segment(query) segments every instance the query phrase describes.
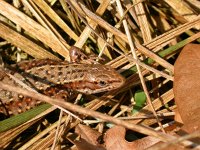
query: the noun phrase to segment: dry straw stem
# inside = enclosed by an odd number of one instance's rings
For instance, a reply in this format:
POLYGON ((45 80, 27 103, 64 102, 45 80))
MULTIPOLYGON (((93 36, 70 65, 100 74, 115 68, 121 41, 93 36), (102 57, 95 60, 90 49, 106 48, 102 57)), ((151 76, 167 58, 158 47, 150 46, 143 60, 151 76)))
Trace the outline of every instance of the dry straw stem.
POLYGON ((1 140, 0 147, 4 147, 4 145, 8 143, 15 138, 22 132, 28 128, 39 120, 43 117, 51 112, 57 108, 53 106, 52 107, 43 112, 35 117, 33 119, 29 120, 23 124, 18 126, 15 128, 9 130, 5 132, 0 133, 0 138, 1 140))
MULTIPOLYGON (((155 117, 155 116, 150 114, 148 115, 135 116, 131 117, 133 116, 127 117, 117 117, 121 115, 121 113, 118 115, 115 115, 114 117, 121 120, 136 120, 141 119, 139 120, 144 119, 149 119, 147 120, 152 119, 156 118, 155 117)), ((174 112, 160 112, 156 114, 161 118, 172 116, 176 115, 175 114, 174 112)), ((92 124, 96 123, 105 122, 102 120, 84 120, 83 122, 87 124, 92 124)), ((121 112, 124 113, 126 111, 129 109, 125 107, 124 109, 123 107, 123 110, 124 112, 121 112)))
MULTIPOLYGON (((137 49, 140 51, 144 51, 143 53, 150 57, 173 73, 173 66, 171 65, 163 59, 158 57, 157 55, 153 55, 148 51, 153 51, 153 54, 158 51, 165 46, 169 44, 171 40, 175 39, 180 34, 200 23, 200 19, 196 18, 195 20, 191 21, 165 33, 150 41, 147 39, 145 44, 141 45, 137 45, 137 49)), ((101 25, 95 19, 99 16, 94 16, 93 19, 88 15, 93 14, 93 13, 85 7, 86 8, 80 8, 80 13, 83 18, 88 21, 89 26, 86 24, 85 30, 81 34, 81 35, 78 39, 72 38, 75 40, 78 47, 82 47, 85 43, 87 38, 91 36, 91 31, 93 31, 97 25, 103 26, 107 26, 106 21, 100 19, 101 25), (90 28, 92 26, 93 30, 90 28)), ((125 66, 121 69, 126 70, 135 65, 135 62, 128 58, 122 55, 117 58, 109 62, 112 66, 116 66, 116 68, 121 68, 121 66, 125 66)), ((118 105, 112 101, 110 94, 114 94, 112 92, 108 92, 105 96, 109 96, 105 99, 101 98, 97 98, 90 102, 88 107, 93 109, 97 109, 103 105, 109 104, 109 106, 115 106, 114 104, 118 105)), ((174 98, 172 89, 160 96, 160 98, 155 99, 155 103, 153 103, 156 110, 168 102, 174 98), (164 102, 162 104, 160 99, 164 102)), ((44 1, 41 2, 36 0, 31 1, 35 2, 38 7, 44 12, 46 12, 46 15, 51 14, 52 19, 58 26, 59 24, 55 19, 59 20, 60 18, 55 17, 56 14, 52 13, 51 7, 46 8, 45 4, 37 4, 38 3, 44 3, 44 1)), ((135 74, 128 78, 126 86, 124 86, 122 90, 125 90, 133 86, 135 86, 135 82, 139 81, 138 75, 135 74)), ((100 2, 99 8, 96 10, 96 14, 100 16, 105 10, 109 2, 108 0, 104 0, 100 2), (106 4, 105 6, 104 8, 104 4, 106 4)), ((127 39, 121 39, 116 35, 114 39, 115 44, 119 47, 118 44, 119 42, 123 45, 119 48, 126 50, 125 46, 128 41, 127 39), (121 41, 117 42, 118 38, 121 41)), ((161 74, 160 71, 152 70, 146 66, 147 70, 142 69, 142 75, 148 75, 149 71, 150 70, 156 73, 161 74)), ((192 41, 200 35, 198 33, 195 35, 190 37, 188 41, 192 41)), ((161 75, 169 80, 174 78, 166 74, 161 75)), ((70 126, 75 126, 79 120, 70 124, 70 126)), ((64 25, 62 26, 62 22, 60 27, 68 34, 70 32, 63 29, 64 25)), ((103 43, 98 45, 101 49, 101 46, 106 43, 102 39, 103 43)), ((112 33, 113 27, 111 26, 108 31, 112 33)), ((126 110, 130 111, 130 108, 126 107, 126 108, 122 110, 126 111, 126 110)), ((79 1, 72 1, 74 5, 79 1)), ((66 5, 66 0, 59 0, 65 3, 66 5)), ((123 34, 120 30, 116 29, 117 34, 119 31, 123 34)), ((142 58, 138 51, 138 57, 142 58)), ((115 95, 121 91, 115 91, 115 95)), ((51 40, 56 37, 52 35, 51 40)), ((49 29, 45 29, 51 34, 49 29)), ((78 7, 83 5, 79 3, 78 7)), ((39 49, 39 51, 43 51, 47 55, 43 50, 39 49)), ((144 113, 142 110, 140 114, 144 113)), ((14 39, 11 43, 15 42, 14 39)), ((117 17, 120 15, 116 14, 116 15, 117 17)), ((58 46, 58 40, 56 39, 58 46)), ((30 46, 34 49, 34 46, 30 46)), ((37 18, 38 22, 40 20, 37 18)), ((50 47, 47 43, 46 45, 50 47)), ((144 37, 144 33, 142 36, 144 37)), ((25 47, 23 50, 27 48, 25 47)), ((149 104, 148 109, 149 111, 149 104)), ((0 8, 1 10, 1 5, 0 8)), ((141 27, 142 28, 145 26, 141 27)), ((44 43, 45 45, 45 40, 44 43)), ((136 62, 139 63, 141 62, 136 62)))
MULTIPOLYGON (((156 119, 154 118, 150 119, 142 119, 142 125, 150 126, 155 124, 156 123, 156 119)), ((174 106, 169 107, 166 109, 164 109, 157 111, 157 114, 164 114, 169 112, 169 110, 173 111, 177 108, 175 104, 174 106)), ((166 128, 170 126, 170 127, 177 124, 176 123, 175 121, 171 121, 169 122, 168 122, 164 124, 163 125, 164 128, 166 128)), ((155 129, 153 130, 160 131, 160 127, 155 127, 157 128, 153 128, 155 129)), ((167 118, 160 117, 162 120, 163 121, 167 118)), ((169 116, 168 118, 175 118, 173 116, 169 116)), ((175 112, 171 112, 171 113, 175 115, 175 112)))
POLYGON ((151 41, 148 43, 144 44, 144 46, 150 49, 152 49, 162 44, 162 43, 166 43, 165 42, 170 40, 183 33, 190 29, 195 27, 195 25, 200 24, 200 15, 198 15, 195 19, 179 26, 155 38, 151 41))
POLYGON ((53 50, 69 60, 69 56, 68 51, 63 51, 63 48, 59 43, 58 39, 53 36, 49 31, 35 21, 30 18, 26 15, 15 8, 3 0, 0 0, 0 13, 12 21, 17 24, 25 30, 31 35, 34 37, 35 37, 47 45, 53 50))
MULTIPOLYGON (((147 101, 149 104, 153 113, 157 120, 158 124, 163 132, 165 132, 159 119, 156 113, 153 105, 152 104, 150 96, 148 92, 146 84, 139 65, 136 61, 136 66, 139 76, 143 89, 147 98, 147 101)), ((138 59, 135 49, 132 39, 130 32, 128 28, 128 25, 126 20, 124 20, 122 21, 125 29, 126 34, 128 38, 129 43, 133 57, 135 60, 139 60, 138 59)), ((117 5, 119 12, 120 16, 122 17, 124 13, 122 8, 121 3, 119 0, 116 0, 117 5)))
POLYGON ((75 34, 73 30, 71 30, 69 26, 57 15, 51 7, 49 7, 49 6, 45 1, 37 0, 31 0, 37 5, 38 5, 41 10, 49 16, 47 17, 49 17, 64 31, 73 39, 76 41, 78 40, 78 36, 75 34))
POLYGON ((147 15, 144 9, 143 3, 139 2, 142 0, 133 0, 133 3, 135 3, 138 5, 135 5, 135 10, 138 20, 138 24, 139 24, 142 35, 142 37, 144 41, 144 43, 146 43, 152 40, 151 33, 149 26, 149 23, 146 16, 147 16, 147 15))
MULTIPOLYGON (((151 51, 144 47, 142 47, 142 45, 137 44, 137 45, 141 51, 143 51, 146 55, 155 60, 165 67, 169 69, 169 70, 173 72, 173 65, 172 65, 163 59, 159 57, 155 54, 151 52, 151 51)), ((173 77, 170 76, 149 66, 148 66, 145 64, 140 62, 135 59, 134 59, 131 57, 125 56, 125 55, 121 53, 124 57, 128 57, 128 60, 135 62, 136 62, 143 67, 147 69, 153 71, 151 72, 157 73, 166 78, 170 80, 173 80, 173 77)), ((86 27, 84 31, 83 31, 81 35, 83 35, 84 39, 84 40, 80 38, 80 40, 74 45, 78 45, 76 46, 81 47, 83 43, 84 41, 85 43, 86 37, 88 38, 87 34, 88 35, 91 31, 90 27, 96 27, 96 22, 95 24, 91 24, 93 25, 89 27, 86 27), (79 43, 81 39, 81 41, 83 42, 79 43)), ((78 3, 73 2, 77 7, 81 5, 76 4, 78 3)), ((104 7, 103 6, 104 6, 106 5, 104 4, 105 5, 100 5, 99 8, 100 9, 100 6, 102 6, 103 7, 102 8, 106 8, 104 7)), ((93 23, 92 19, 90 22, 93 23)), ((80 7, 79 9, 81 10, 80 7)), ((98 8, 97 11, 98 13, 98 8)))
MULTIPOLYGON (((169 41, 173 39, 186 31, 192 28, 196 25, 200 23, 200 14, 197 18, 192 21, 186 23, 177 27, 165 33, 164 33, 145 44, 143 44, 143 47, 147 47, 145 48, 153 50, 153 52, 157 52, 154 50, 159 50, 169 43, 169 41), (159 49, 157 48, 158 46, 159 48, 159 49)), ((128 60, 127 58, 122 55, 120 56, 114 60, 108 63, 109 65, 113 65, 113 66, 118 67, 118 66, 119 64, 119 60, 122 64, 127 62, 128 60), (118 65, 116 65, 114 64, 118 64, 118 65)), ((188 42, 190 42, 199 38, 199 34, 198 33, 189 38, 188 42)), ((131 52, 130 52, 126 55, 130 56, 131 54, 131 52)), ((138 49, 139 51, 144 49, 138 49)), ((158 62, 160 64, 158 60, 155 62, 158 62)), ((136 45, 137 47, 137 44, 136 45)))
POLYGON ((200 1, 198 0, 190 0, 189 2, 194 6, 197 6, 195 7, 200 8, 200 1))
MULTIPOLYGON (((109 24, 100 17, 89 10, 82 4, 80 3, 76 3, 75 1, 71 1, 71 2, 75 8, 76 13, 78 13, 81 19, 84 20, 86 14, 90 19, 91 19, 96 22, 102 27, 109 31, 110 32, 114 35, 120 38, 127 43, 128 43, 128 40, 126 35, 109 24), (82 17, 83 15, 84 17, 84 18, 82 17)), ((156 61, 163 66, 168 69, 172 72, 173 72, 173 66, 166 61, 155 54, 146 48, 141 46, 138 49, 140 52, 151 58, 156 61)), ((125 57, 127 56, 125 55, 118 50, 116 51, 125 57)), ((117 49, 115 48, 111 45, 105 41, 105 42, 115 50, 117 49)), ((87 25, 89 26, 89 24, 88 24, 84 21, 86 24, 87 25)), ((97 33, 96 35, 100 37, 97 33)), ((136 46, 138 45, 140 44, 136 44, 136 46)), ((94 30, 93 28, 92 30, 94 30)))
POLYGON ((17 47, 21 49, 28 54, 36 58, 42 59, 43 58, 58 59, 58 58, 54 56, 54 55, 47 51, 43 48, 33 42, 24 36, 23 36, 17 32, 10 28, 4 24, 0 22, 0 37, 1 37, 13 44, 17 47), (25 43, 27 44, 24 44, 25 43))
MULTIPOLYGON (((75 46, 79 47, 79 48, 83 46, 90 35, 92 31, 97 32, 93 30, 97 29, 96 28, 98 24, 94 21, 90 19, 85 18, 88 20, 88 24, 87 22, 86 25, 85 29, 84 29, 79 37, 80 38, 76 41, 75 46)), ((105 12, 107 8, 110 3, 110 0, 104 0, 99 6, 96 11, 96 14, 100 16, 102 16, 104 12, 105 12)), ((97 41, 98 47, 103 51, 105 44, 104 39, 100 38, 97 41)), ((111 57, 106 47, 104 51, 108 57, 111 58, 111 57)), ((75 1, 71 2, 77 4, 74 6, 79 6, 75 1)), ((68 4, 71 5, 73 7, 71 3, 68 4)), ((81 16, 81 14, 78 15, 81 16)))
MULTIPOLYGON (((185 135, 174 140, 172 140, 168 142, 160 144, 153 146, 150 148, 147 149, 149 150, 156 150, 165 149, 170 146, 176 144, 177 144, 185 140, 193 139, 195 138, 199 138, 200 136, 200 131, 196 130, 198 131, 196 131, 190 134, 186 135, 185 135)), ((196 145, 195 149, 200 149, 200 146, 198 145, 196 145)))
MULTIPOLYGON (((92 31, 90 28, 91 26, 94 30, 98 24, 94 21, 93 20, 89 20, 88 23, 90 26, 89 28, 87 25, 85 29, 84 29, 79 37, 79 41, 78 39, 77 42, 76 41, 75 46, 82 47, 88 38, 92 31)), ((96 14, 100 15, 100 16, 104 13, 108 6, 110 2, 110 0, 104 0, 97 9, 96 12, 96 14)))
MULTIPOLYGON (((30 91, 21 88, 17 88, 0 82, 0 84, 1 88, 5 90, 10 91, 16 92, 33 98, 42 101, 49 103, 53 105, 61 107, 70 110, 68 111, 76 112, 93 117, 94 117, 113 123, 117 125, 120 125, 128 129, 142 133, 142 134, 154 136, 165 142, 171 140, 176 139, 176 137, 159 132, 157 132, 149 128, 138 125, 133 124, 120 120, 104 114, 85 108, 81 107, 77 105, 72 104, 68 102, 64 102, 58 99, 53 99, 44 95, 30 91)), ((193 143, 189 141, 183 141, 182 144, 184 144, 186 146, 190 145, 193 143)))
POLYGON ((66 47, 68 48, 70 47, 62 37, 48 20, 42 13, 38 7, 37 9, 37 7, 32 1, 22 0, 23 3, 25 7, 27 7, 31 12, 34 16, 35 17, 36 17, 40 24, 42 24, 52 35, 52 37, 53 35, 55 39, 56 38, 59 43, 63 48, 63 51, 67 51, 66 47))
MULTIPOLYGON (((141 46, 140 45, 140 49, 142 49, 142 50, 146 55, 151 57, 151 58, 156 60, 165 67, 168 68, 172 73, 173 71, 173 66, 163 59, 159 57, 158 56, 147 49, 141 46)), ((137 61, 131 57, 128 57, 128 58, 128 60, 133 61, 139 62, 137 63, 142 66, 143 66, 143 67, 152 71, 155 73, 161 74, 160 75, 165 77, 166 78, 170 80, 173 80, 173 78, 159 71, 156 71, 156 69, 154 69, 150 67, 149 67, 146 65, 142 63, 137 61)), ((78 5, 78 4, 74 2, 77 7, 81 5, 82 4, 78 5)), ((126 57, 124 54, 120 53, 120 54, 125 56, 126 57)), ((77 8, 81 10, 80 11, 83 9, 79 8, 77 8)), ((138 43, 137 45, 139 45, 138 43)), ((77 12, 78 14, 78 11, 77 12)))
POLYGON ((12 129, 9 130, 4 133, 0 133, 1 142, 0 143, 0 147, 3 147, 9 143, 14 139, 21 133, 32 125, 37 122, 40 118, 37 120, 35 120, 26 124, 21 125, 16 128, 12 129))
MULTIPOLYGON (((143 53, 147 55, 147 56, 152 54, 147 54, 145 53, 147 52, 143 50, 147 48, 150 49, 157 49, 158 46, 160 50, 163 46, 164 46, 171 40, 177 36, 194 27, 195 25, 200 23, 200 16, 197 17, 197 18, 192 21, 189 22, 184 24, 161 35, 155 38, 151 41, 150 42, 143 45, 143 46, 136 43, 136 47, 137 47, 139 51, 144 51, 141 53, 143 53), (161 46, 162 44, 162 47, 161 46)), ((116 59, 108 63, 111 64, 119 63, 119 59, 122 63, 128 61, 127 58, 122 55, 116 59)), ((187 43, 184 44, 186 44, 195 40, 199 38, 199 34, 198 33, 188 38, 187 43)), ((151 58, 153 57, 153 60, 154 60, 160 64, 163 64, 160 61, 160 57, 158 60, 155 56, 154 58, 153 56, 156 54, 153 54, 154 55, 149 58, 151 58)), ((168 63, 165 63, 167 64, 162 66, 169 66, 165 68, 170 68, 172 69, 168 69, 173 71, 173 66, 168 63)), ((130 56, 131 51, 126 55, 130 56)), ((132 64, 135 65, 135 64, 136 63, 132 64)))
MULTIPOLYGON (((170 90, 169 90, 162 95, 160 97, 156 99, 152 102, 156 110, 157 110, 165 104, 166 104, 174 98, 173 91, 171 88, 170 90), (162 98, 163 101, 161 101, 162 98)), ((137 115, 138 116, 142 114, 145 114, 145 111, 150 111, 150 106, 148 105, 144 107, 137 115)))
MULTIPOLYGON (((174 0, 176 1, 172 0, 163 0, 167 3, 182 16, 188 21, 190 21, 194 20, 197 16, 192 10, 188 4, 182 0, 174 0)), ((200 25, 196 25, 196 28, 199 29, 200 29, 200 25)))
POLYGON ((74 8, 75 6, 76 12, 77 13, 84 18, 88 17, 89 18, 95 22, 100 26, 104 28, 108 31, 124 40, 127 42, 128 42, 128 40, 125 34, 120 31, 112 26, 107 22, 97 15, 95 14, 84 6, 83 4, 79 3, 78 3, 75 1, 70 1, 73 6, 74 8))
MULTIPOLYGON (((153 101, 152 103, 155 109, 155 110, 159 110, 162 107, 169 102, 174 99, 174 96, 173 91, 171 88, 170 90, 166 92, 158 98, 153 101)), ((147 105, 141 109, 138 113, 133 116, 135 117, 139 117, 150 113, 148 112, 151 112, 151 108, 149 104, 147 105)), ((144 120, 142 119, 138 119, 136 120, 131 120, 128 122, 135 124, 137 124, 141 122, 142 121, 144 120)), ((133 109, 131 109, 127 106, 123 106, 125 105, 121 106, 124 110, 126 107, 127 111, 128 112, 129 112, 133 109)))
MULTIPOLYGON (((51 138, 52 136, 51 140, 53 140, 53 137, 55 136, 53 136, 56 132, 56 130, 54 129, 58 128, 59 124, 63 124, 67 120, 68 116, 64 116, 59 123, 59 121, 58 121, 53 124, 38 134, 33 138, 30 140, 25 144, 21 147, 19 148, 22 149, 26 149, 31 146, 35 143, 34 147, 35 146, 36 146, 40 143, 37 143, 40 139, 46 135, 49 135, 47 134, 51 133, 51 138)), ((62 129, 64 125, 62 125, 60 129, 62 129)), ((44 142, 43 144, 45 144, 44 142)))

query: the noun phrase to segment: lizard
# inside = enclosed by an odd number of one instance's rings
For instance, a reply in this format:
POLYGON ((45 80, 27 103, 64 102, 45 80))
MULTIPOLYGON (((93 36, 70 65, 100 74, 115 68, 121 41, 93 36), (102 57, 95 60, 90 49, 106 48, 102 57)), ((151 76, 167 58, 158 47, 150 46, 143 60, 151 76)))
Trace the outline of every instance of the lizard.
MULTIPOLYGON (((46 95, 55 97, 68 98, 75 92, 86 94, 94 94, 98 93, 112 90, 116 89, 120 87, 124 84, 125 80, 119 73, 110 66, 96 63, 93 61, 87 61, 88 57, 76 47, 72 46, 70 50, 70 54, 71 62, 46 59, 37 60, 37 59, 34 60, 21 62, 13 66, 6 68, 0 68, 0 81, 18 87, 24 88, 7 74, 10 74, 19 80, 35 90, 46 95), (83 63, 80 62, 83 61, 83 63)), ((14 115, 23 112, 35 106, 39 102, 29 97, 18 94, 14 92, 6 91, 0 88, 0 112, 6 115, 14 115)))

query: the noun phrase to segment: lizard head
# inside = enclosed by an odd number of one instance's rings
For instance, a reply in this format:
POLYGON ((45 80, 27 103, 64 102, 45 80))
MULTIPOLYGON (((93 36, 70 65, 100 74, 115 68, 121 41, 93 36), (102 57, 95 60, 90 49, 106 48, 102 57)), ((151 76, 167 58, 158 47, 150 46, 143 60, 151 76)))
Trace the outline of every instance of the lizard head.
POLYGON ((79 83, 79 87, 77 88, 77 92, 78 91, 85 94, 93 94, 102 92, 109 91, 116 89, 120 87, 124 84, 125 80, 116 70, 109 66, 106 65, 96 64, 91 65, 87 69, 87 73, 85 73, 84 78, 82 84, 80 81, 79 83))

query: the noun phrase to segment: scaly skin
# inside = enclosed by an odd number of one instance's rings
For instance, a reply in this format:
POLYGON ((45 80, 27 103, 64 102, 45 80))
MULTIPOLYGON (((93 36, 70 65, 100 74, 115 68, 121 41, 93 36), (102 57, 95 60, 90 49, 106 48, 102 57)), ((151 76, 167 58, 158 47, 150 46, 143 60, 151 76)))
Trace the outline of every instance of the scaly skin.
MULTIPOLYGON (((34 60, 17 64, 14 68, 18 68, 18 71, 13 71, 7 70, 5 74, 5 69, 1 68, 0 71, 0 81, 10 85, 20 87, 24 87, 8 76, 8 73, 13 75, 18 80, 24 83, 30 87, 36 90, 49 96, 55 97, 68 98, 70 97, 71 91, 79 92, 85 94, 93 94, 113 90, 118 88, 124 84, 125 80, 122 76, 115 71, 112 67, 106 65, 98 64, 90 64, 70 63, 63 61, 57 61, 46 59, 41 60, 34 60)), ((0 89, 0 112, 1 112, 7 115, 10 114, 17 114, 33 107, 38 103, 38 101, 18 94, 14 92, 11 92, 0 89)))

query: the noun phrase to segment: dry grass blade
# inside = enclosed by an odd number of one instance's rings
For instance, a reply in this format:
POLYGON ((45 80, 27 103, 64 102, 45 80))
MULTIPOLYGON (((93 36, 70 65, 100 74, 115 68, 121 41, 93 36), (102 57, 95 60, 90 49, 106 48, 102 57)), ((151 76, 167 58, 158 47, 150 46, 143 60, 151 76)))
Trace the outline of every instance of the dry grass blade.
POLYGON ((195 27, 195 25, 196 25, 200 23, 200 15, 198 15, 195 19, 182 25, 178 26, 178 27, 171 30, 155 38, 151 41, 150 42, 145 44, 145 46, 149 48, 150 49, 152 49, 165 42, 169 40, 174 38, 182 33, 183 33, 188 30, 195 27))
MULTIPOLYGON (((194 132, 188 135, 186 135, 182 137, 178 138, 175 140, 170 141, 166 143, 161 144, 156 146, 154 146, 148 149, 149 150, 157 150, 169 148, 171 145, 174 145, 184 140, 188 140, 193 138, 200 137, 200 132, 199 131, 195 131, 197 132, 194 132)), ((199 149, 200 147, 198 146, 197 145, 196 149, 199 149)))
POLYGON ((48 58, 53 59, 59 59, 47 51, 43 48, 33 42, 20 34, 5 25, 6 24, 0 23, 0 36, 11 43, 18 47, 33 57, 40 59, 48 58), (18 40, 19 39, 21 40, 18 40), (24 44, 25 43, 27 44, 24 44))
POLYGON ((88 17, 102 27, 109 31, 113 34, 119 37, 127 42, 128 40, 125 34, 115 28, 109 24, 100 17, 89 10, 83 5, 80 3, 77 4, 75 1, 71 1, 71 2, 80 14, 83 14, 83 16, 87 15, 88 17), (80 7, 81 5, 81 9, 80 7))
MULTIPOLYGON (((145 84, 144 78, 142 74, 141 69, 138 63, 136 63, 137 70, 139 75, 142 86, 144 91, 147 98, 147 101, 151 108, 151 109, 157 120, 158 124, 163 132, 165 133, 165 130, 164 130, 160 121, 155 111, 155 109, 153 105, 152 104, 151 99, 149 93, 147 89, 146 82, 145 84)), ((128 38, 130 47, 131 47, 131 51, 134 59, 138 60, 138 58, 136 52, 131 36, 130 32, 128 28, 128 24, 127 24, 126 20, 123 20, 123 24, 125 29, 126 34, 128 38)), ((121 16, 122 17, 124 13, 120 2, 119 0, 116 1, 119 11, 119 12, 121 16)))
MULTIPOLYGON (((90 28, 89 27, 86 27, 80 36, 75 45, 78 47, 82 47, 88 38, 91 32, 92 32, 90 28)), ((104 0, 106 1, 102 2, 96 11, 96 14, 101 15, 105 12, 106 9, 109 4, 110 1, 108 0, 104 0)), ((88 23, 90 26, 91 27, 94 29, 95 29, 98 24, 94 21, 90 20, 88 23)))
POLYGON ((71 30, 70 27, 69 28, 67 24, 65 24, 65 22, 50 8, 52 7, 50 7, 43 1, 37 0, 33 0, 34 3, 40 7, 40 9, 42 9, 44 13, 46 13, 56 24, 60 26, 60 28, 64 30, 68 35, 76 41, 78 40, 78 36, 74 33, 75 32, 71 30))
POLYGON ((26 130, 28 128, 34 124, 43 117, 47 114, 48 114, 54 110, 56 109, 56 107, 52 107, 43 112, 38 115, 30 120, 18 126, 7 131, 3 132, 0 133, 0 137, 2 140, 0 146, 1 147, 3 147, 9 143, 14 139, 20 134, 26 130))
MULTIPOLYGON (((1 82, 0 81, 0 85, 3 89, 11 91, 17 91, 17 92, 27 96, 29 96, 39 100, 44 101, 56 106, 62 107, 71 111, 72 111, 87 115, 102 119, 103 120, 117 124, 129 129, 134 130, 132 131, 137 131, 141 133, 157 137, 158 138, 163 141, 167 141, 171 139, 176 138, 174 137, 166 134, 160 133, 162 132, 157 132, 153 130, 152 129, 137 125, 131 124, 127 122, 120 120, 114 118, 92 110, 84 108, 81 107, 67 102, 63 102, 58 99, 53 99, 38 93, 33 92, 25 90, 20 88, 12 87, 1 82)), ((187 145, 192 143, 187 141, 182 143, 187 145)))
POLYGON ((63 47, 60 45, 59 45, 57 41, 52 34, 48 32, 48 30, 43 27, 39 24, 12 6, 10 5, 6 2, 2 0, 0 2, 0 13, 11 20, 15 23, 22 27, 25 30, 32 36, 37 38, 41 41, 48 45, 50 47, 56 52, 57 52, 63 56, 67 58, 69 57, 68 52, 69 51, 63 51, 63 47))
MULTIPOLYGON (((197 15, 195 13, 193 9, 192 11, 192 9, 189 5, 188 6, 186 2, 179 0, 175 1, 171 0, 165 0, 166 2, 167 3, 175 10, 186 19, 186 20, 191 21, 195 19, 196 19, 197 15)), ((198 24, 196 27, 198 30, 200 27, 198 24)))
POLYGON ((148 22, 147 17, 145 13, 146 13, 144 9, 143 2, 142 4, 141 0, 134 0, 133 2, 137 4, 136 6, 135 4, 135 8, 136 14, 138 17, 138 21, 142 35, 144 42, 145 43, 146 43, 152 40, 150 29, 148 25, 148 22))
MULTIPOLYGON (((71 0, 48 0, 44 1, 36 0, 9 0, 11 1, 0 0, 0 54, 2 58, 0 63, 0 133, 2 140, 0 143, 0 148, 5 149, 55 149, 59 148, 70 149, 79 149, 77 142, 81 142, 79 136, 82 135, 75 132, 76 127, 82 123, 86 124, 88 130, 98 130, 103 136, 115 124, 125 127, 129 137, 129 129, 136 132, 131 133, 131 138, 138 140, 142 140, 141 136, 153 135, 158 140, 162 140, 165 147, 170 145, 175 141, 182 146, 197 144, 183 138, 183 141, 167 133, 175 134, 175 130, 179 130, 180 125, 175 123, 172 115, 163 117, 161 114, 177 114, 175 110, 178 106, 174 100, 173 84, 174 80, 174 64, 182 48, 189 43, 200 43, 200 37, 199 27, 200 21, 200 3, 196 0, 178 0, 174 1, 170 0, 166 0, 162 1, 156 0, 147 1, 143 0, 130 0, 124 1, 116 0, 112 1, 108 0, 87 1, 71 0), (73 94, 77 92, 72 91, 68 89, 63 89, 63 83, 57 82, 59 77, 63 78, 66 76, 56 76, 56 85, 47 85, 49 88, 40 90, 34 88, 38 82, 32 85, 20 78, 21 74, 27 81, 29 77, 20 72, 16 75, 13 66, 21 64, 20 60, 26 60, 23 66, 33 69, 35 64, 31 64, 33 58, 40 59, 47 58, 57 60, 70 60, 68 49, 74 45, 79 47, 87 56, 91 54, 91 59, 115 68, 126 80, 125 84, 118 89, 97 94, 91 95, 85 95, 81 92, 76 99, 73 94), (25 111, 25 112, 7 119, 5 113, 2 109, 3 105, 11 111, 6 113, 25 111), (49 103, 55 106, 48 109, 51 105, 47 104, 41 105, 41 102, 25 96, 25 99, 31 100, 27 103, 20 99, 25 95, 49 103), (60 124, 58 126, 58 119, 59 115, 56 107, 67 112, 60 120, 60 124), (17 95, 16 100, 9 96, 8 90, 16 91, 12 95, 17 95), (28 104, 35 102, 39 105, 30 110, 28 104), (40 94, 40 92, 52 96, 51 98, 40 94), (163 127, 167 134, 159 132, 163 127), (76 113, 69 115, 68 110, 76 113), (60 96, 67 101, 60 101, 60 96), (34 89, 39 93, 31 93, 34 89), (65 92, 63 95, 63 90, 68 93, 66 98, 65 92), (24 89, 15 88, 18 85, 24 89), (56 126, 60 128, 56 133, 56 126), (18 96, 17 92, 24 93, 18 96), (144 135, 138 135, 139 132, 144 135)), ((95 140, 88 143, 96 143, 92 147, 97 149, 99 145, 104 148, 103 143, 95 140)), ((48 72, 56 72, 51 65, 44 75, 53 80, 54 76, 47 76, 48 72)), ((88 142, 87 140, 84 147, 87 147, 88 142)), ((123 143, 128 142, 123 138, 123 143)), ((91 60, 85 60, 86 63, 91 60)))

